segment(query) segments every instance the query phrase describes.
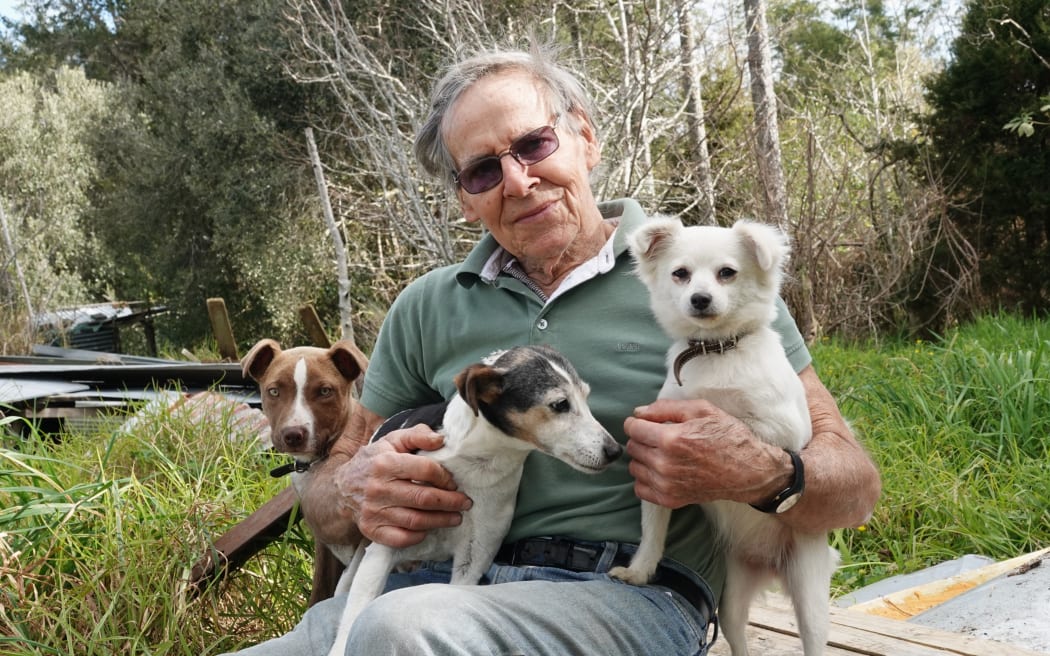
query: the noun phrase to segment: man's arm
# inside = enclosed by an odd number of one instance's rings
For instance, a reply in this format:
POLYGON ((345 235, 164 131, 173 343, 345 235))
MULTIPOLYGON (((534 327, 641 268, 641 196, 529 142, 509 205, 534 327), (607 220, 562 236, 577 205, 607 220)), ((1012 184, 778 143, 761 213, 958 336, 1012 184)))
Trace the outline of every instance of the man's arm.
MULTIPOLYGON (((757 439, 745 424, 704 400, 676 401, 662 400, 638 409, 624 423, 630 439, 627 449, 632 458, 630 470, 636 480, 635 489, 640 498, 671 508, 721 499, 760 504, 788 486, 793 476, 793 466, 785 451, 757 439)), ((877 468, 852 433, 835 402, 811 366, 798 373, 805 387, 814 435, 801 454, 805 469, 806 489, 798 505, 777 517, 794 528, 805 532, 823 532, 842 527, 858 526, 868 520, 882 489, 877 468)))
POLYGON ((328 458, 314 474, 303 494, 303 512, 315 536, 323 542, 337 544, 354 543, 362 534, 372 540, 398 548, 420 543, 429 530, 457 525, 461 522, 460 512, 470 507, 470 499, 455 490, 455 484, 447 470, 433 460, 413 453, 418 450, 434 450, 441 446, 444 437, 424 425, 392 432, 375 444, 368 444, 368 439, 384 419, 359 404, 349 427, 333 448, 328 458))

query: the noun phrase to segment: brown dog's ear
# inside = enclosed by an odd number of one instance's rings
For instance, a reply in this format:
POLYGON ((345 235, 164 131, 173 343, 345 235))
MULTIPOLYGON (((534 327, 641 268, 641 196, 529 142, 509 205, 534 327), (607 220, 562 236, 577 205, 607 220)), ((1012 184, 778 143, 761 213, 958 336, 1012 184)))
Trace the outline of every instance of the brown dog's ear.
POLYGON ((242 374, 250 377, 259 382, 267 369, 281 350, 279 343, 269 338, 258 341, 241 360, 242 374))
POLYGON ((367 370, 368 362, 367 358, 351 340, 341 340, 330 347, 328 354, 338 371, 349 381, 355 380, 367 370))
POLYGON ((475 416, 478 416, 481 402, 492 404, 499 397, 503 390, 503 374, 489 365, 479 364, 472 364, 465 369, 455 377, 454 381, 460 396, 471 408, 475 416))

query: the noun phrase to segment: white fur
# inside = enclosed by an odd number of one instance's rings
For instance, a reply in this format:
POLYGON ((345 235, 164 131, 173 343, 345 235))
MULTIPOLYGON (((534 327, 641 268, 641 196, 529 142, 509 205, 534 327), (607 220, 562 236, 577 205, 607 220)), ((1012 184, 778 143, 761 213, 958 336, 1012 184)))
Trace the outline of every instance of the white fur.
MULTIPOLYGON (((530 452, 537 449, 562 460, 580 471, 593 474, 602 470, 623 451, 592 415, 586 401, 589 390, 586 384, 572 384, 573 377, 554 365, 565 378, 560 385, 537 394, 537 407, 519 415, 528 423, 525 438, 508 436, 493 426, 459 394, 453 397, 444 416, 444 446, 436 451, 419 453, 440 462, 452 475, 460 490, 473 500, 471 511, 464 513, 460 526, 431 531, 423 542, 401 550, 374 543, 361 545, 340 580, 339 588, 349 587, 349 596, 330 656, 343 656, 354 621, 367 604, 381 594, 391 569, 403 561, 453 559, 451 584, 476 584, 491 564, 512 521, 516 496, 525 460, 530 452), (547 406, 567 397, 574 411, 559 413, 549 412, 547 406)), ((496 361, 498 353, 484 360, 486 367, 496 361)))
MULTIPOLYGON (((668 353, 668 374, 659 398, 680 399, 704 398, 748 424, 758 439, 797 452, 809 442, 812 429, 803 385, 785 355, 779 337, 769 325, 776 315, 775 300, 790 250, 786 236, 774 227, 742 220, 731 227, 683 227, 678 220, 653 219, 628 238, 638 273, 649 289, 652 309, 659 323, 675 341, 668 353), (737 347, 724 353, 698 356, 682 366, 680 387, 672 373, 675 358, 688 347, 690 339, 718 340, 740 337, 737 347)), ((829 586, 837 555, 827 544, 827 535, 796 532, 776 518, 741 503, 722 501, 703 505, 713 517, 728 551, 727 578, 719 610, 720 625, 735 656, 748 656, 745 630, 751 600, 775 576, 781 579, 794 605, 806 656, 822 655, 827 638, 829 586)), ((662 557, 671 510, 643 501, 641 544, 629 567, 613 570, 610 574, 636 585, 649 581, 662 557)))

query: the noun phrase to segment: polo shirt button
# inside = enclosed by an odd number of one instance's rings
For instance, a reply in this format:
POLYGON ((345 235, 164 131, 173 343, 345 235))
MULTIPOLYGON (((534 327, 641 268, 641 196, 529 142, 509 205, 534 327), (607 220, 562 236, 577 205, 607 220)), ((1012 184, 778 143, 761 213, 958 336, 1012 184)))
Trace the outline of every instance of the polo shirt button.
POLYGON ((548 327, 548 323, 546 319, 540 319, 537 323, 536 325, 539 330, 544 330, 548 327))

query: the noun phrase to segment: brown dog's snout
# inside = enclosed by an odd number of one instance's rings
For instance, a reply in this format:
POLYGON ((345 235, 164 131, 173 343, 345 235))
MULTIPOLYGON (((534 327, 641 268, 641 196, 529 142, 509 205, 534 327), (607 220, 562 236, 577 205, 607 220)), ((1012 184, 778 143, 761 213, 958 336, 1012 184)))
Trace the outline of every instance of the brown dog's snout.
POLYGON ((300 450, 306 446, 307 438, 307 430, 302 426, 290 426, 281 430, 279 434, 279 439, 286 449, 290 451, 296 451, 300 450))

